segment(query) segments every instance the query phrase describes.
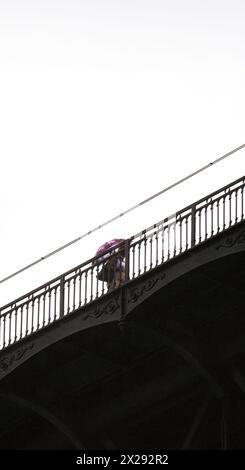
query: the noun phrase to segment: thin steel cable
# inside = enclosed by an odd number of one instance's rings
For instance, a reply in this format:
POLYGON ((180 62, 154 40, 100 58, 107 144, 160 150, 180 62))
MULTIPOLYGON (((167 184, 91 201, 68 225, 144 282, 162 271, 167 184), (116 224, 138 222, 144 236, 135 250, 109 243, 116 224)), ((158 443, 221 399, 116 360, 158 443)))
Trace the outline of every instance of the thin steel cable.
POLYGON ((232 155, 240 150, 245 147, 245 144, 243 144, 229 152, 188 175, 153 195, 137 204, 131 207, 125 211, 108 220, 102 224, 85 233, 71 241, 65 244, 53 251, 38 259, 22 268, 0 280, 0 284, 29 269, 39 263, 54 255, 70 246, 75 243, 97 231, 109 224, 122 217, 145 204, 177 186, 191 178, 232 155))

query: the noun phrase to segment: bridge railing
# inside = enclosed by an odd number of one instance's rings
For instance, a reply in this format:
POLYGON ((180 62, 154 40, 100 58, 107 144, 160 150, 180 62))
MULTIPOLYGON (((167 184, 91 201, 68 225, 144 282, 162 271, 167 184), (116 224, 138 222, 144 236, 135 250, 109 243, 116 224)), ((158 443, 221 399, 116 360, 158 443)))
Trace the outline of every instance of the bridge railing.
POLYGON ((135 235, 112 249, 105 251, 103 261, 101 256, 94 257, 54 279, 0 308, 0 349, 3 349, 29 335, 45 327, 106 294, 108 290, 105 274, 100 275, 98 280, 99 273, 105 273, 104 268, 109 259, 115 259, 115 253, 122 250, 125 257, 125 282, 132 280, 201 243, 234 225, 244 220, 245 186, 245 176, 230 184, 218 190, 135 235))
POLYGON ((220 189, 164 219, 136 235, 130 240, 130 247, 129 266, 130 278, 133 279, 153 268, 176 256, 236 224, 244 219, 245 185, 245 176, 220 189))

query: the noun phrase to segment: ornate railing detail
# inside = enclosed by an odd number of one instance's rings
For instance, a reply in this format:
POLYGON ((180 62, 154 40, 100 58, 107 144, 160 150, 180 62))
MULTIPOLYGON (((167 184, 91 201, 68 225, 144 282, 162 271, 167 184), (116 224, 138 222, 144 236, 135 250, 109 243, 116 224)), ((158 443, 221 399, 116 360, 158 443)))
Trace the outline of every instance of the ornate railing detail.
MULTIPOLYGON (((207 196, 135 235, 126 241, 118 245, 118 249, 124 248, 126 271, 125 283, 138 277, 214 236, 244 220, 245 186, 245 177, 243 177, 207 196)), ((106 294, 108 290, 105 280, 98 280, 98 274, 108 260, 104 261, 99 256, 92 258, 49 282, 0 308, 0 349, 3 349, 29 335, 45 327, 106 294)), ((115 248, 107 251, 109 257, 113 257, 115 253, 115 248)))

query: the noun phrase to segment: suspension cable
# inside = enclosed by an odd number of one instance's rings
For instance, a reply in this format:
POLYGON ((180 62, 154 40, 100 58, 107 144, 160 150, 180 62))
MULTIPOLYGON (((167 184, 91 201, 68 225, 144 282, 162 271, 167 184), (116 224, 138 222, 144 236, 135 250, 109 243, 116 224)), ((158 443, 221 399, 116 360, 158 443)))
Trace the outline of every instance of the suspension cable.
POLYGON ((15 272, 0 280, 0 284, 29 269, 39 263, 54 255, 79 241, 113 222, 145 204, 184 182, 214 165, 227 158, 231 155, 237 152, 245 147, 245 143, 222 156, 209 163, 197 170, 184 177, 176 182, 167 187, 144 200, 137 204, 124 211, 89 231, 76 238, 69 242, 63 245, 51 252, 18 270, 15 272))

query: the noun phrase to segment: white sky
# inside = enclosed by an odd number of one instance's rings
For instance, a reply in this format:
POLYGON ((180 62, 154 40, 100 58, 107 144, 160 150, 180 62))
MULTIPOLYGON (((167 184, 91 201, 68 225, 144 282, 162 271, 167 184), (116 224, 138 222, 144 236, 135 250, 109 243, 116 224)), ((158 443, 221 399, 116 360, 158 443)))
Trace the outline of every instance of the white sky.
MULTIPOLYGON (((0 0, 0 145, 1 167, 0 192, 1 223, 0 232, 0 279, 66 243, 245 142, 244 122, 245 44, 245 1, 238 0, 0 0)), ((129 236, 244 174, 245 151, 243 150, 199 176, 70 248, 0 286, 0 306, 92 256, 106 239, 129 236)))

